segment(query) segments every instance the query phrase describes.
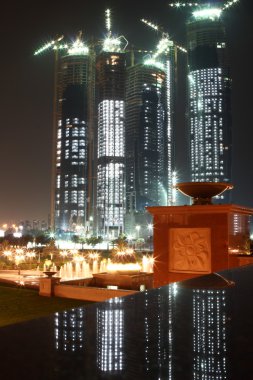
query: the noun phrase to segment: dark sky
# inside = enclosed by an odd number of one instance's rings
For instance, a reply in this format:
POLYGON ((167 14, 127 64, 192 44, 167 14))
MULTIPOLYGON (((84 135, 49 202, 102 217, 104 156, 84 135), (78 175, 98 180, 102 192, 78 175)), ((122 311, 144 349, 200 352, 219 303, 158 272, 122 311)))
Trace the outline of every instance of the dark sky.
MULTIPOLYGON (((0 192, 0 222, 17 222, 22 219, 47 219, 50 207, 51 155, 53 79, 53 52, 37 57, 32 56, 34 51, 57 34, 62 34, 71 38, 81 29, 86 35, 93 35, 100 38, 104 37, 104 10, 109 6, 113 13, 113 29, 116 33, 124 34, 129 41, 139 47, 153 48, 159 37, 139 21, 142 16, 164 26, 175 40, 184 43, 184 32, 185 12, 169 8, 167 1, 161 0, 152 1, 148 0, 77 1, 73 2, 51 1, 48 6, 44 1, 29 2, 15 0, 1 5, 1 32, 0 36, 1 48, 1 108, 0 171, 1 175, 0 192)), ((225 18, 229 42, 231 47, 231 57, 233 84, 233 178, 234 190, 232 190, 233 203, 253 207, 253 175, 251 171, 253 160, 252 140, 253 135, 252 108, 252 97, 253 83, 251 54, 253 45, 252 5, 250 0, 241 0, 239 4, 227 11, 225 18)), ((186 149, 185 138, 178 142, 179 171, 184 172, 185 165, 182 152, 186 149)), ((178 128, 184 128, 183 117, 178 128)))

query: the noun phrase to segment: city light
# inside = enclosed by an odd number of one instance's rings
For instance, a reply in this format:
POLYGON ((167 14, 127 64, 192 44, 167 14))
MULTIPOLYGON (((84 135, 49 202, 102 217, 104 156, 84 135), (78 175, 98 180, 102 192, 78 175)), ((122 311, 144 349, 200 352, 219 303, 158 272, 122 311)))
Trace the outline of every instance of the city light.
MULTIPOLYGON (((159 35, 155 49, 149 52, 133 47, 131 51, 131 65, 128 61, 127 49, 128 41, 124 36, 113 34, 112 13, 110 9, 105 9, 105 35, 103 39, 95 42, 83 42, 81 31, 72 43, 66 43, 63 35, 44 45, 36 54, 52 49, 68 48, 67 53, 57 55, 56 91, 54 105, 57 116, 57 126, 55 146, 55 167, 54 208, 53 223, 55 228, 87 237, 88 235, 101 235, 109 241, 114 239, 122 233, 132 232, 136 222, 145 225, 144 216, 145 207, 154 205, 165 206, 173 206, 177 204, 175 184, 177 180, 175 151, 176 127, 178 54, 188 53, 188 81, 187 85, 189 133, 188 140, 190 155, 190 173, 192 181, 229 181, 231 145, 227 131, 229 120, 229 98, 227 89, 231 88, 231 80, 228 68, 223 61, 227 47, 221 13, 238 1, 232 0, 219 5, 216 1, 213 6, 207 2, 176 2, 170 5, 176 8, 183 7, 188 14, 187 29, 187 48, 180 46, 174 39, 173 33, 166 31, 159 24, 143 18, 141 21, 159 35), (78 111, 68 108, 69 115, 64 116, 64 105, 72 104, 66 101, 70 95, 63 92, 78 83, 85 100, 85 106, 78 111), (211 67, 201 67, 195 49, 201 47, 207 39, 211 55, 215 53, 219 62, 211 67), (128 229, 127 218, 136 213, 143 212, 143 219, 133 217, 128 229), (217 28, 218 32, 211 37, 209 31, 217 28), (77 115, 79 111, 84 113, 82 118, 77 115), (223 36, 217 40, 216 35, 223 36)), ((148 231, 143 228, 143 239, 148 231)), ((136 235, 140 236, 140 230, 135 229, 136 235)))
POLYGON ((222 12, 222 10, 218 8, 209 8, 205 9, 197 10, 193 12, 193 16, 197 19, 209 19, 214 20, 215 18, 219 18, 222 12))
POLYGON ((135 230, 136 228, 137 234, 137 238, 139 238, 140 234, 141 226, 140 225, 136 225, 135 230))
POLYGON ((163 63, 158 61, 153 58, 149 58, 145 60, 144 59, 144 64, 148 66, 152 66, 156 67, 161 70, 164 70, 165 68, 165 67, 163 63))
POLYGON ((78 39, 73 43, 73 44, 68 50, 68 54, 71 55, 88 55, 89 53, 89 48, 86 46, 85 46, 83 42, 78 39))

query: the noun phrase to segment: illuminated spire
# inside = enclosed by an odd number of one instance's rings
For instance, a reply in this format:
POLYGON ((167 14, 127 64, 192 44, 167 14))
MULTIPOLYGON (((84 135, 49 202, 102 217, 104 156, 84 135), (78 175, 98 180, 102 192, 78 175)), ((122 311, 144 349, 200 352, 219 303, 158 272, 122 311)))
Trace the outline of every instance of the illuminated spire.
POLYGON ((105 17, 106 29, 108 33, 111 33, 111 13, 110 9, 107 9, 105 12, 105 17))
POLYGON ((103 51, 110 52, 120 52, 125 50, 127 45, 128 45, 128 42, 124 36, 121 36, 117 37, 112 35, 112 31, 111 29, 112 25, 111 18, 111 13, 110 9, 106 9, 105 14, 105 23, 107 32, 107 36, 104 40, 103 47, 103 51), (122 48, 122 46, 124 42, 124 46, 122 48))

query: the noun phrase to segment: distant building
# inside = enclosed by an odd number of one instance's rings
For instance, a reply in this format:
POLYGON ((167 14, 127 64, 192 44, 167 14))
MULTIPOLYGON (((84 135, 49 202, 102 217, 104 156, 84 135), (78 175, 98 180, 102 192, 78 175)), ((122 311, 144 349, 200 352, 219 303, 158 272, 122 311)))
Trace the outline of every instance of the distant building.
MULTIPOLYGON (((193 12, 192 16, 187 23, 187 34, 188 66, 189 70, 188 75, 188 104, 190 151, 190 163, 191 177, 192 181, 231 182, 231 79, 226 38, 224 25, 221 18, 221 12, 210 7, 193 12)), ((220 202, 228 202, 229 198, 230 192, 226 192, 219 197, 220 202)))

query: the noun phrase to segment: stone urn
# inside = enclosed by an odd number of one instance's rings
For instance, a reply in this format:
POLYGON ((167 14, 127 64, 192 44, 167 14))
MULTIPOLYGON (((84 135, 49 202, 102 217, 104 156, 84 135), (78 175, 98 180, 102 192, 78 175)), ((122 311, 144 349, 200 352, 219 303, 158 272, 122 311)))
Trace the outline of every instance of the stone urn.
POLYGON ((45 271, 43 272, 48 278, 52 278, 57 272, 58 271, 45 271))
POLYGON ((175 188, 185 195, 191 197, 193 205, 205 205, 212 204, 212 197, 222 194, 224 191, 232 189, 234 185, 224 182, 183 182, 175 185, 175 188))

